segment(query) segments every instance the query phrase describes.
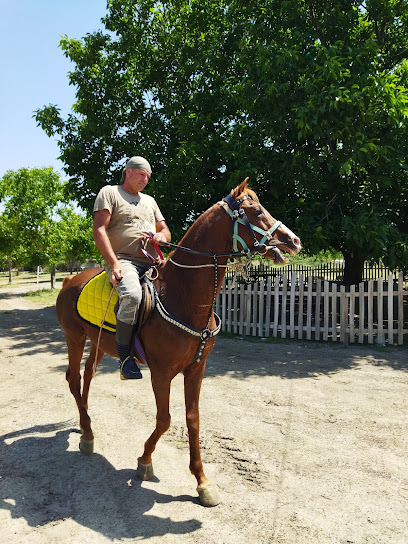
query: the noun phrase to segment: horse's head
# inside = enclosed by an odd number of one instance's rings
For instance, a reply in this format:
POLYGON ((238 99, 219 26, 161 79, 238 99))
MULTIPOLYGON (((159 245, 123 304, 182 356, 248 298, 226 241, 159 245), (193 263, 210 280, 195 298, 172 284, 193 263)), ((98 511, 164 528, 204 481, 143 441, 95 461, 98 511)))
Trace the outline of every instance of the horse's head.
POLYGON ((280 252, 283 251, 295 256, 301 249, 301 243, 298 237, 280 221, 275 220, 266 209, 261 205, 255 192, 247 186, 248 177, 244 182, 231 191, 221 204, 233 219, 233 251, 253 251, 256 247, 260 254, 271 259, 277 265, 287 263, 287 258, 280 252))

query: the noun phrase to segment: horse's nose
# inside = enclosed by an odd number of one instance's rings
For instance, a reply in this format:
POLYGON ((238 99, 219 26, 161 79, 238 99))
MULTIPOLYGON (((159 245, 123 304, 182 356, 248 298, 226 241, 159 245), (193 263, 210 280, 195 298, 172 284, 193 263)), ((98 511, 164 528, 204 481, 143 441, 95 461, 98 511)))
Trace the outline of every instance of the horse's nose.
POLYGON ((301 247, 301 242, 299 238, 297 236, 293 236, 292 238, 292 242, 295 247, 299 253, 299 250, 300 252, 302 245, 301 247))

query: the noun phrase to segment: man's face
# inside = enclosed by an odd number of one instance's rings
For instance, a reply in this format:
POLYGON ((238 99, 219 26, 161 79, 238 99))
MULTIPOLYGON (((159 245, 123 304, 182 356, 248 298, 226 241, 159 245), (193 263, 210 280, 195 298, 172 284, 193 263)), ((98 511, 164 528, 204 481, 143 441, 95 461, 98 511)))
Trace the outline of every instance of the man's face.
POLYGON ((142 191, 146 186, 149 180, 151 174, 147 171, 138 169, 128 168, 126 171, 126 181, 130 183, 134 189, 138 191, 142 191))

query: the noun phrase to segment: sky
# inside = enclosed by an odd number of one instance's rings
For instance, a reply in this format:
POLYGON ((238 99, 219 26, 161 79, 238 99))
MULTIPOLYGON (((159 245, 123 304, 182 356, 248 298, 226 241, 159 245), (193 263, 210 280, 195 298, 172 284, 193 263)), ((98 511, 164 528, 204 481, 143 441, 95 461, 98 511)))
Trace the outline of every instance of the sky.
POLYGON ((106 0, 0 0, 0 178, 9 170, 16 170, 23 167, 53 167, 61 173, 63 180, 62 163, 58 160, 59 150, 56 140, 47 136, 32 117, 35 110, 49 104, 58 105, 65 119, 75 101, 75 88, 69 85, 68 73, 74 66, 65 58, 59 45, 62 35, 78 39, 103 27, 100 20, 106 13, 106 0))

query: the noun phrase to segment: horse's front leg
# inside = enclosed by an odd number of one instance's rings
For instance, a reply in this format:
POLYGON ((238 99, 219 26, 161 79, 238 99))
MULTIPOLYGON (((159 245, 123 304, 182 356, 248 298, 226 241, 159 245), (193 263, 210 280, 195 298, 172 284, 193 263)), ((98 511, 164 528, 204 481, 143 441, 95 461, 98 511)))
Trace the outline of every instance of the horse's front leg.
POLYGON ((152 371, 152 385, 155 396, 157 409, 156 422, 156 428, 146 442, 143 455, 138 460, 137 474, 140 479, 145 480, 150 480, 154 474, 152 464, 152 454, 160 437, 167 431, 170 426, 171 419, 169 409, 169 402, 171 378, 164 376, 155 376, 152 371))
POLYGON ((204 473, 199 444, 199 398, 202 381, 205 369, 205 360, 198 364, 194 364, 186 369, 184 373, 185 402, 186 406, 186 419, 189 437, 190 453, 190 470, 197 480, 197 490, 201 504, 204 506, 217 506, 220 502, 216 486, 212 485, 206 477, 204 473))

